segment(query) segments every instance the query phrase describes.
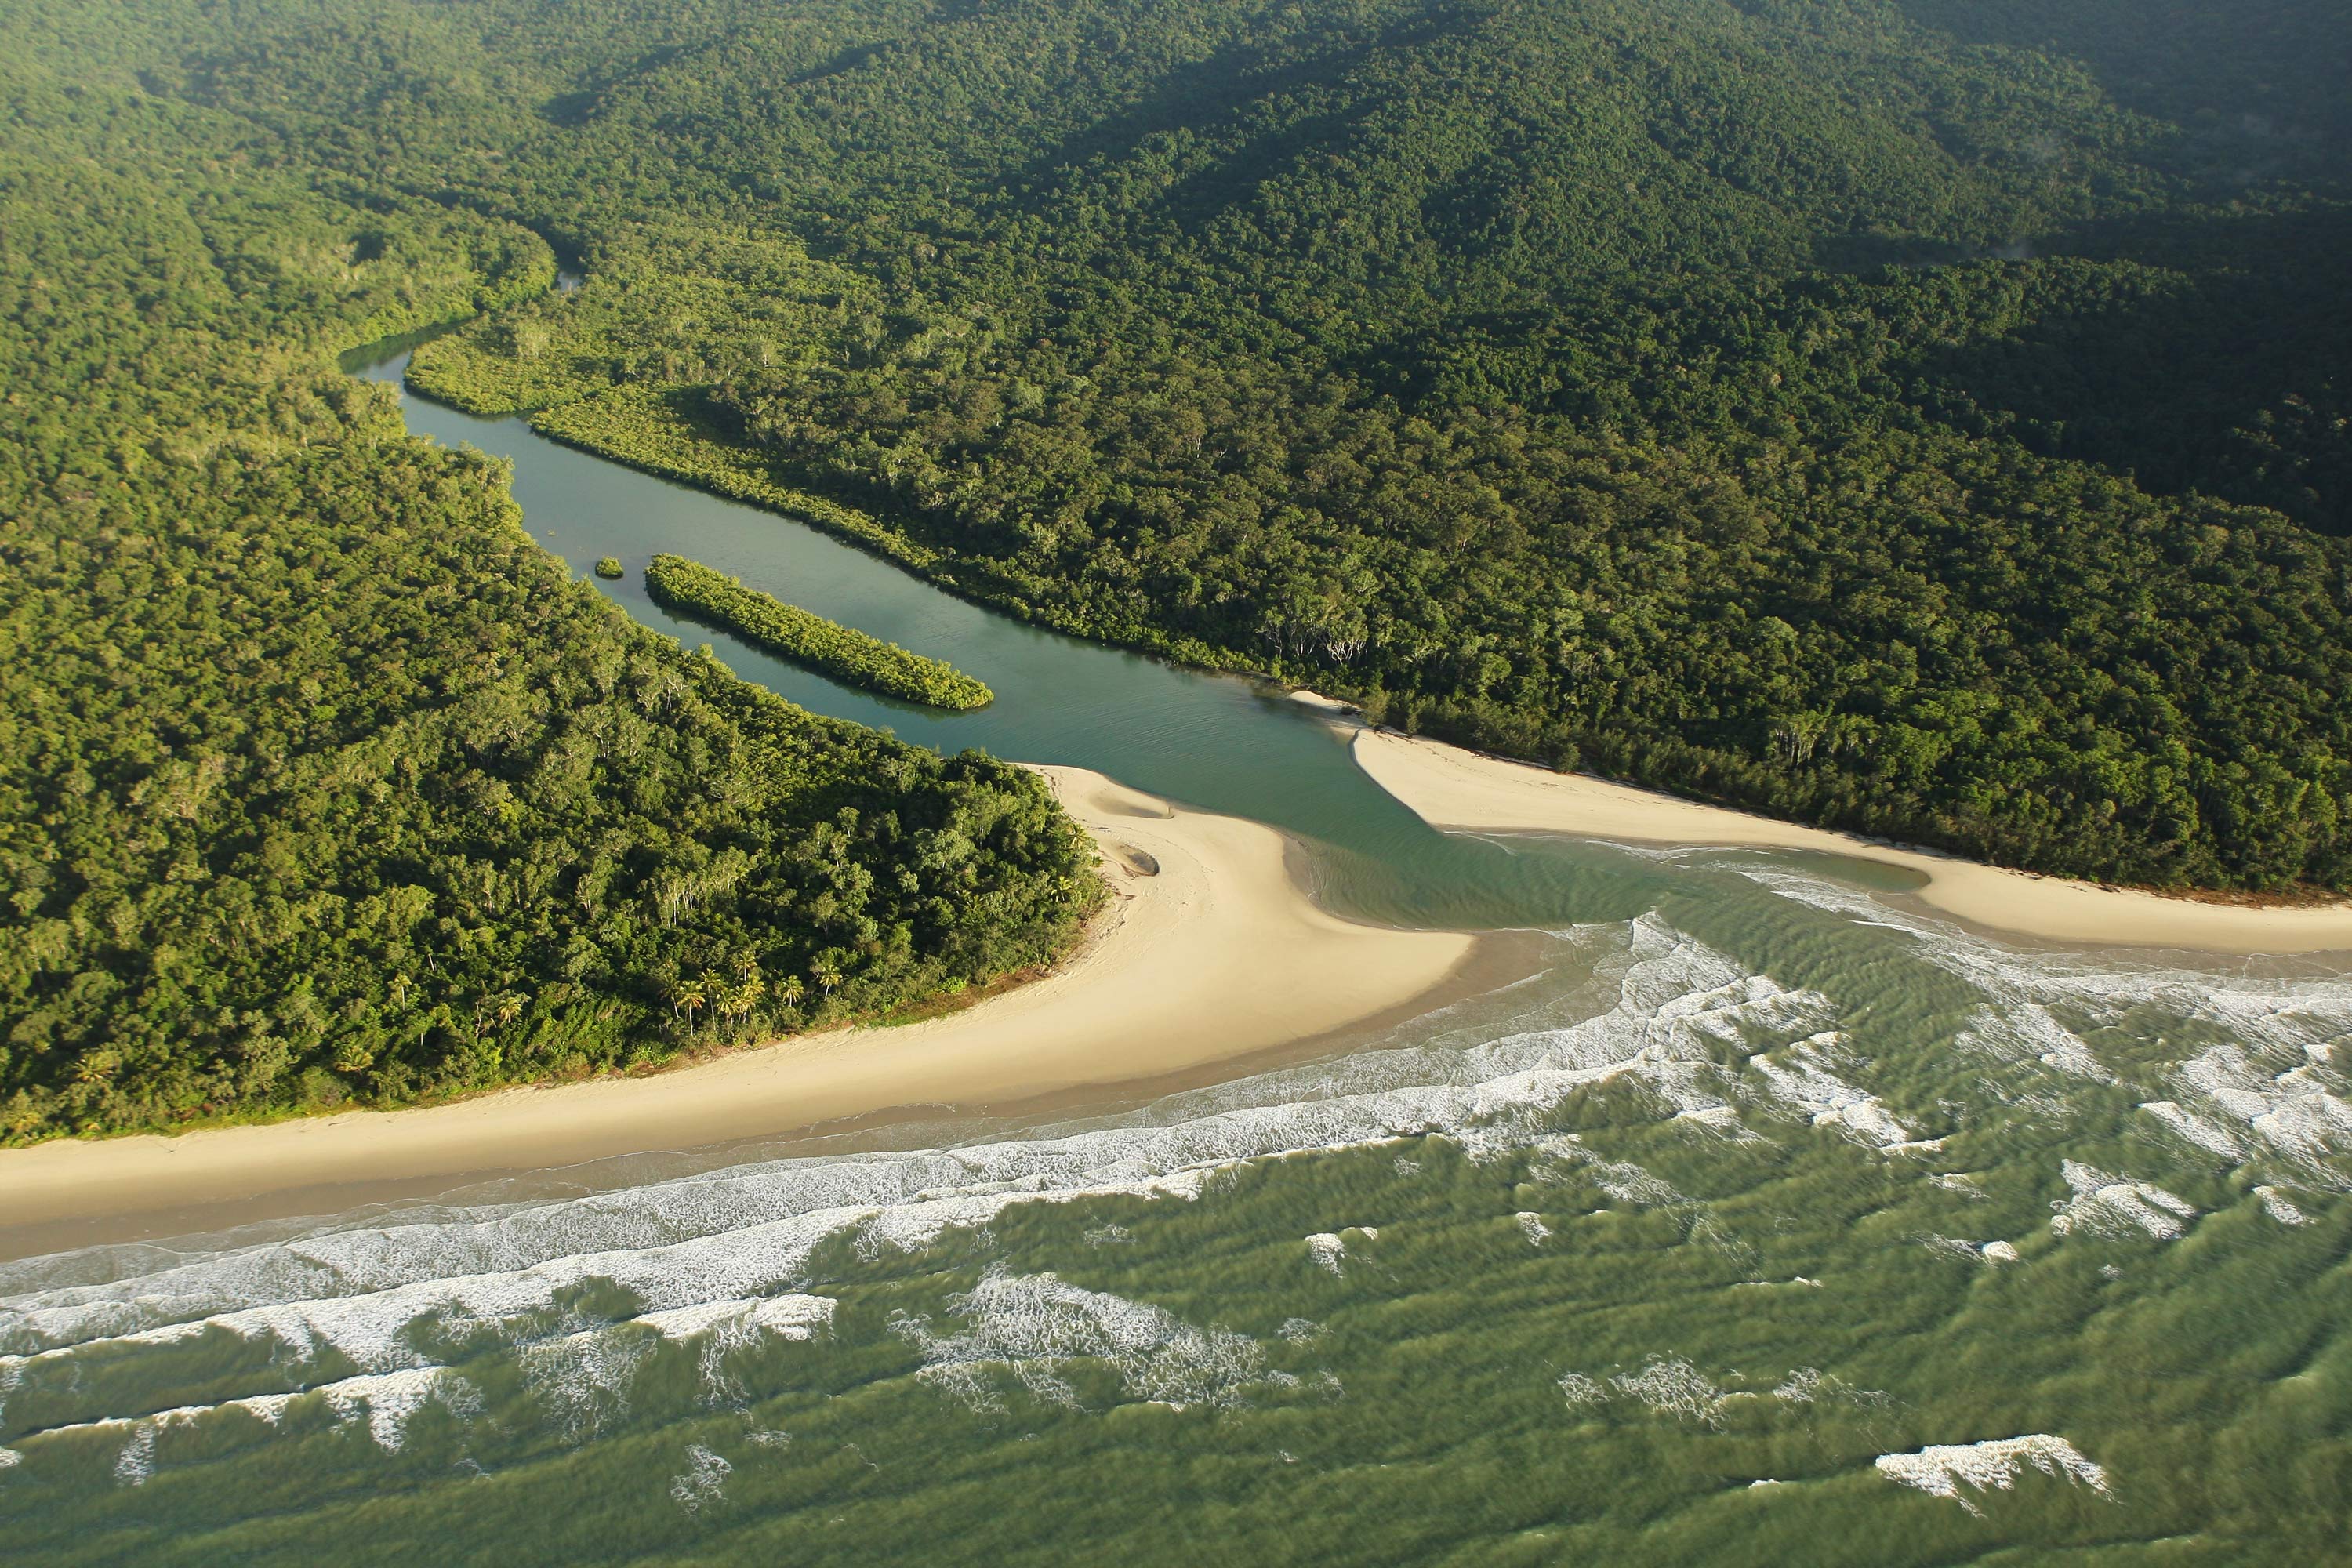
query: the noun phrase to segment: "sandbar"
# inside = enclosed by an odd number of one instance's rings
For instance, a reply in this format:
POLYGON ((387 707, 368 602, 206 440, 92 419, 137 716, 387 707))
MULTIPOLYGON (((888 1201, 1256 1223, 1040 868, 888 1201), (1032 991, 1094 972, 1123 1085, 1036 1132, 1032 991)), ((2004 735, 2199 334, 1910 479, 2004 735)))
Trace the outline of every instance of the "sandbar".
MULTIPOLYGON (((1360 726, 1352 742, 1354 757, 1374 782, 1440 830, 1554 833, 1629 843, 1768 847, 1815 851, 1904 868, 1926 879, 1909 896, 1972 925, 2073 944, 2153 946, 2232 954, 2352 951, 2352 903, 2266 907, 2204 901, 2003 868, 1935 851, 1797 825, 1580 774, 1564 773, 1391 731, 1360 726)), ((1336 705, 1308 694, 1301 698, 1339 716, 1336 705)))
POLYGON ((177 1134, 59 1141, 0 1153, 0 1226, 14 1227, 247 1202, 273 1193, 530 1170, 769 1136, 913 1106, 984 1110, 1076 1089, 1143 1082, 1317 1038, 1440 993, 1473 954, 1473 933, 1394 930, 1345 921, 1315 905, 1291 871, 1287 839, 1263 825, 1175 806, 1082 769, 1043 768, 1067 810, 1095 835, 1113 898, 1082 944, 1043 976, 957 1012, 899 1026, 844 1028, 795 1037, 659 1073, 500 1091, 442 1106, 334 1115, 177 1134))

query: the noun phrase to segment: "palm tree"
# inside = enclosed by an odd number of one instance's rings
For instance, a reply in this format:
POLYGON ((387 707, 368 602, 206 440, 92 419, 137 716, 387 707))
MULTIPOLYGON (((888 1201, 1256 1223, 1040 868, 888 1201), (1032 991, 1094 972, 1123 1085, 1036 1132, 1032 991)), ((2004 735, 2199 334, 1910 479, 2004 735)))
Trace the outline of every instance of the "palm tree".
POLYGON ((737 984, 723 988, 719 1004, 719 1009, 722 1016, 730 1021, 747 1015, 757 1004, 767 989, 765 982, 755 973, 737 984))
POLYGON ((681 1010, 686 1013, 689 1034, 693 1028, 693 1015, 708 1004, 708 991, 699 980, 682 979, 674 983, 669 989, 669 998, 675 1014, 681 1010))
POLYGON ((529 999, 519 994, 509 992, 493 995, 488 994, 478 997, 474 1006, 474 1032, 478 1039, 494 1028, 503 1028, 519 1017, 529 999))

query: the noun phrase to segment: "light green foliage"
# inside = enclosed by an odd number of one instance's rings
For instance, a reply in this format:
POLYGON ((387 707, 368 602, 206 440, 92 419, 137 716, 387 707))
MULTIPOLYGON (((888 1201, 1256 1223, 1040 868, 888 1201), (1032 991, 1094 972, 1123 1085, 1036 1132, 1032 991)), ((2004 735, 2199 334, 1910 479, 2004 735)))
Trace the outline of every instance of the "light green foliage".
POLYGON ((707 619, 793 660, 846 683, 899 700, 954 710, 978 709, 994 700, 991 689, 944 662, 916 654, 744 585, 740 580, 675 554, 655 554, 645 574, 648 589, 657 602, 676 611, 707 619))
POLYGON ((875 287, 856 273, 810 261, 790 237, 756 237, 674 224, 628 225, 601 237, 589 277, 572 292, 547 292, 420 348, 408 369, 410 383, 436 398, 479 415, 536 410, 615 387, 710 384, 739 374, 790 369, 814 359, 855 300, 871 310, 875 287))

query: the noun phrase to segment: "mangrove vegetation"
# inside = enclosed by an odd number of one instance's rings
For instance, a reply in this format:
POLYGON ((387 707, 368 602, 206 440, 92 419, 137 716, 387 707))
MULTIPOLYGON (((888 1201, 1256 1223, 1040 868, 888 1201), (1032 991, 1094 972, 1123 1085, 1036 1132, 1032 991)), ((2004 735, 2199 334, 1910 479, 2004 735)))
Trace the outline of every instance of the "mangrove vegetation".
POLYGON ((744 585, 740 580, 675 554, 657 553, 644 574, 651 597, 666 607, 729 630, 790 660, 852 686, 906 701, 952 710, 972 710, 988 704, 994 696, 987 686, 942 661, 914 653, 744 585))

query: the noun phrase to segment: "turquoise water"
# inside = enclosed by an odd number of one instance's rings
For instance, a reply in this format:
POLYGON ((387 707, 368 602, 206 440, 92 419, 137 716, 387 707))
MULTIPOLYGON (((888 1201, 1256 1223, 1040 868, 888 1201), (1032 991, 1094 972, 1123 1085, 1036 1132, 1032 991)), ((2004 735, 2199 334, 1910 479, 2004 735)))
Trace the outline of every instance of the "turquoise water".
POLYGON ((1095 767, 1145 790, 1278 824, 1302 838, 1327 900, 1369 919, 1527 930, 1528 973, 1342 1055, 1058 1126, 931 1125, 832 1152, 651 1159, 562 1196, 484 1194, 0 1264, 0 1522, 12 1561, 48 1563, 1826 1563, 2342 1562, 2352 1479, 2351 974, 2342 964, 2017 947, 1936 922, 1857 867, 1751 852, 1668 852, 1434 835, 1368 784, 1331 732, 1277 695, 1010 624, 801 527, 411 399, 412 428, 512 457, 530 528, 581 572, 609 552, 634 568, 611 592, 634 614, 795 700, 929 744, 1095 767), (1001 695, 982 713, 949 717, 878 702, 662 616, 633 571, 664 548, 971 671, 1001 695))

